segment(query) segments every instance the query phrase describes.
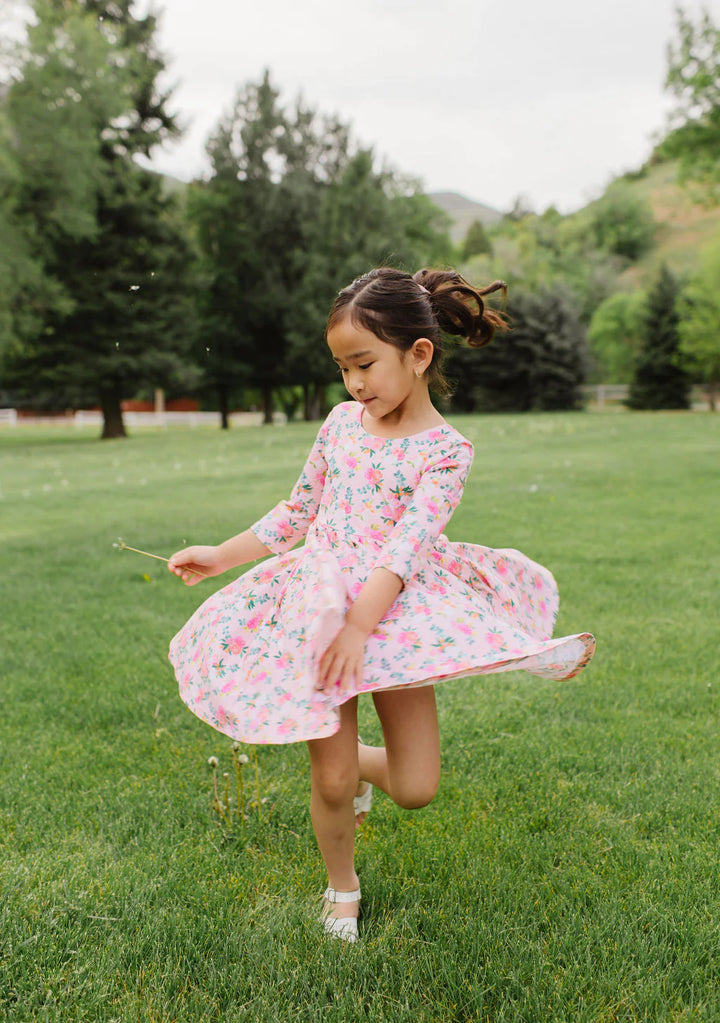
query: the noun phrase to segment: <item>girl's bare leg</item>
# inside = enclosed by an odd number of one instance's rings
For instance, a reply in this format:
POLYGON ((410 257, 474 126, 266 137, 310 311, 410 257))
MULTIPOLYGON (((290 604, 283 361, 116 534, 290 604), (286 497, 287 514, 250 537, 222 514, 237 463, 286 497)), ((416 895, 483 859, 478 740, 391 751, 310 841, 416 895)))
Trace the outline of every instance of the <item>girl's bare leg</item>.
MULTIPOLYGON (((357 727, 357 700, 353 699, 339 708, 341 723, 340 731, 329 737, 308 742, 311 765, 311 815, 315 834, 328 874, 329 886, 340 891, 354 891, 359 884, 354 865, 355 820, 353 801, 359 782, 357 727)), ((358 902, 331 905, 330 914, 339 917, 358 916, 358 902)))
POLYGON ((386 792, 398 805, 409 809, 427 805, 436 793, 440 776, 440 743, 434 690, 431 686, 417 689, 373 694, 374 703, 382 726, 385 743, 385 747, 358 746, 359 777, 386 792))

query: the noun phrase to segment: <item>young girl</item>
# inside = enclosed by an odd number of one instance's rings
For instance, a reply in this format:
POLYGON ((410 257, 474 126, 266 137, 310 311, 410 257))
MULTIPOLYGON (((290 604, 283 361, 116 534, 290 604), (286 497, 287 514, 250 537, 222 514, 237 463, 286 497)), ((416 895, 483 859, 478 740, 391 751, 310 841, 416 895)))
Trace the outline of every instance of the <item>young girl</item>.
POLYGON ((590 661, 595 643, 588 633, 551 639, 559 602, 552 574, 518 552, 448 541, 442 532, 460 499, 472 461, 472 445, 443 419, 430 400, 429 387, 443 391, 441 332, 462 336, 474 347, 488 343, 503 319, 484 305, 483 296, 502 287, 501 281, 477 291, 453 271, 422 270, 413 276, 383 267, 360 277, 338 294, 329 317, 325 338, 353 400, 334 407, 321 428, 293 493, 249 529, 217 546, 193 546, 173 554, 168 567, 188 585, 254 560, 275 554, 208 599, 172 641, 170 652, 184 702, 201 718, 232 738, 255 743, 308 742, 311 767, 311 817, 328 876, 322 917, 328 934, 356 941, 360 888, 354 865, 354 829, 369 810, 374 786, 405 808, 423 807, 433 799, 440 778, 440 751, 433 684, 455 677, 521 669, 556 680, 572 677, 590 661), (372 692, 386 745, 374 748, 357 741, 357 695, 372 692), (304 536, 305 546, 290 550, 304 536))

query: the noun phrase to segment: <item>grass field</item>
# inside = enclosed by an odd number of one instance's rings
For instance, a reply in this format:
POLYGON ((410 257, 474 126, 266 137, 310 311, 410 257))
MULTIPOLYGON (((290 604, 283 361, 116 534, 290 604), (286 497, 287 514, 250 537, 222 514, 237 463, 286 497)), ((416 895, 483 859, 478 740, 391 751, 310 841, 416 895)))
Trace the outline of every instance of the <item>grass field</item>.
MULTIPOLYGON (((720 1017, 720 681, 717 677, 720 486, 720 416, 622 413, 455 418, 476 445, 476 467, 448 535, 494 546, 515 546, 552 568, 561 588, 560 632, 594 630, 599 642, 595 661, 578 679, 560 685, 519 674, 460 680, 439 688, 444 776, 434 804, 409 814, 379 798, 358 840, 358 867, 364 890, 361 943, 346 948, 324 940, 314 919, 324 879, 309 822, 307 757, 304 747, 259 747, 261 806, 249 804, 246 825, 227 828, 212 810, 211 754, 230 771, 230 742, 194 718, 179 701, 166 657, 167 642, 213 584, 186 590, 158 563, 112 549, 118 535, 133 546, 168 554, 185 542, 214 542, 242 529, 289 491, 315 432, 312 426, 144 434, 105 444, 68 431, 8 430, 0 435, 0 534, 3 556, 0 632, 0 1019, 12 1021, 490 1021, 717 1021, 720 1017)), ((369 704, 361 708, 362 733, 372 742, 379 732, 369 704)), ((249 771, 245 795, 254 798, 254 774, 249 771)))

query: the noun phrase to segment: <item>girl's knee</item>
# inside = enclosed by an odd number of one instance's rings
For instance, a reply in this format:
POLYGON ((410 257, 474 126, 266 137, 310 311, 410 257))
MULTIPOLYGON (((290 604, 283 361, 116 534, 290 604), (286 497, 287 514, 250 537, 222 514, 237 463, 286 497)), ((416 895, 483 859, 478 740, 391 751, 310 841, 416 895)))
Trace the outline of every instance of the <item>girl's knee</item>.
POLYGON ((338 806, 343 805, 350 801, 355 795, 359 781, 357 771, 329 770, 318 767, 312 770, 312 780, 313 790, 328 806, 338 806))
POLYGON ((439 776, 414 780, 410 783, 406 783, 393 789, 392 798, 402 809, 418 809, 429 805, 436 794, 439 783, 439 776))

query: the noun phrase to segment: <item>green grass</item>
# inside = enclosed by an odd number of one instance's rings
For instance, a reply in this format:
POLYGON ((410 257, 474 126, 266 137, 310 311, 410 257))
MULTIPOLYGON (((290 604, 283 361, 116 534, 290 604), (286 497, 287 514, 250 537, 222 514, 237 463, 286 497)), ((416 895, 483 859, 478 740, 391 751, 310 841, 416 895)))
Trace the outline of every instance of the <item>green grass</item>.
MULTIPOLYGON (((212 811, 211 754, 230 770, 230 742, 191 716, 179 700, 166 656, 167 643, 210 587, 186 590, 157 563, 112 549, 115 539, 167 554, 186 541, 214 542, 242 529, 290 489, 314 434, 313 426, 138 434, 124 442, 104 442, 62 430, 9 430, 0 434, 0 536, 3 542, 0 696, 0 1016, 10 1021, 358 1021, 716 1021, 720 1016, 720 803, 717 593, 720 562, 720 419, 711 415, 618 413, 456 418, 477 449, 467 494, 448 531, 451 537, 519 548, 552 568, 561 587, 561 631, 594 630, 599 641, 595 662, 579 678, 560 685, 518 674, 462 680, 438 688, 445 776, 432 806, 409 814, 379 797, 357 844, 364 895, 361 944, 344 948, 324 940, 314 919, 324 879, 308 816, 308 765, 304 747, 260 747, 262 818, 252 806, 245 828, 223 829, 212 811)), ((370 704, 361 706, 362 731, 371 742, 379 735, 370 704)))

